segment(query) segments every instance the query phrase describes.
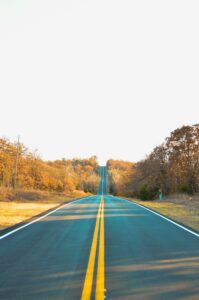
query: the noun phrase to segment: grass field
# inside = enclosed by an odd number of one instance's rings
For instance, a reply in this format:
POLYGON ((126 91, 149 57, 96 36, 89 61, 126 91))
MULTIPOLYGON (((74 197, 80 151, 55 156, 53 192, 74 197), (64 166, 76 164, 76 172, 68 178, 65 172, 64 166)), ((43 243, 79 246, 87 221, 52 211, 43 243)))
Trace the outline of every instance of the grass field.
POLYGON ((164 215, 197 231, 199 231, 199 201, 197 200, 189 200, 181 199, 173 197, 169 199, 161 201, 142 201, 135 199, 128 199, 145 206, 154 210, 164 215))
POLYGON ((57 204, 51 204, 43 203, 35 202, 37 203, 32 202, 28 203, 12 202, 0 202, 0 230, 12 225, 16 224, 29 218, 42 212, 57 206, 57 204))
POLYGON ((47 192, 33 191, 23 191, 21 190, 13 192, 9 191, 5 192, 5 190, 1 191, 0 189, 0 230, 4 229, 11 226, 28 219, 39 214, 55 207, 64 202, 67 202, 72 200, 84 197, 90 195, 80 191, 76 191, 66 194, 59 194, 47 192))

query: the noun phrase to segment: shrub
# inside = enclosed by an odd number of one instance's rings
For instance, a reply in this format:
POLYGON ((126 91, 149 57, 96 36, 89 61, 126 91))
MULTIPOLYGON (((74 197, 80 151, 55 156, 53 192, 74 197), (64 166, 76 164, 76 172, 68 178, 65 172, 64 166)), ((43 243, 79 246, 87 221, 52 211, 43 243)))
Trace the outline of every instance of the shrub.
POLYGON ((146 201, 147 200, 154 200, 158 193, 158 188, 151 188, 149 187, 145 184, 141 186, 139 192, 138 197, 142 200, 146 201))

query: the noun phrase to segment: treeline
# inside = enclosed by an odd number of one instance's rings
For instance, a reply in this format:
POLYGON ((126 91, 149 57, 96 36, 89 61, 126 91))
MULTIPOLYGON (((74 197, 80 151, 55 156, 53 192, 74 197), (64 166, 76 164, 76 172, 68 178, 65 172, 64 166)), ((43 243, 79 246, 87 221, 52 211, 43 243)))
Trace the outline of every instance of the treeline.
POLYGON ((0 141, 0 186, 8 188, 15 186, 15 177, 16 179, 16 187, 18 188, 42 190, 45 190, 61 192, 65 192, 77 190, 81 190, 87 192, 96 193, 98 188, 99 180, 99 168, 96 156, 91 157, 88 159, 77 159, 67 160, 65 159, 53 161, 45 161, 40 158, 36 151, 32 152, 22 144, 18 145, 9 141, 8 139, 2 138, 0 141), (18 151, 17 172, 16 171, 16 167, 17 147, 18 151))
POLYGON ((132 184, 135 165, 134 163, 120 160, 114 160, 110 159, 107 163, 108 177, 108 186, 109 192, 110 194, 119 195, 131 195, 132 193, 132 189, 131 184, 132 184))
POLYGON ((164 143, 157 147, 143 160, 133 165, 131 170, 128 165, 130 164, 126 163, 126 172, 124 169, 118 168, 118 162, 108 161, 108 169, 110 180, 110 191, 117 195, 132 196, 138 197, 144 200, 157 198, 160 191, 164 194, 179 193, 184 193, 193 194, 199 192, 199 124, 191 126, 184 126, 173 131, 168 138, 165 139, 164 143), (116 188, 117 182, 117 176, 120 177, 120 184, 116 188), (118 174, 113 176, 116 172, 118 174), (123 188, 125 186, 128 188, 123 188))

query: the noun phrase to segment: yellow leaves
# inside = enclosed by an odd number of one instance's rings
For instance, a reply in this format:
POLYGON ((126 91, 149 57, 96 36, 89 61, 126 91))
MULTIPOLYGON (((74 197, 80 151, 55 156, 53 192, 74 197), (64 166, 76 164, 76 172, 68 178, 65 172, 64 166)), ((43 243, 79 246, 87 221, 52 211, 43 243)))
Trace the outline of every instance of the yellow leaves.
MULTIPOLYGON (((21 143, 19 146, 19 156, 17 170, 17 187, 22 188, 29 188, 45 190, 52 190, 60 192, 71 192, 77 189, 96 193, 99 182, 97 158, 94 156, 88 159, 79 159, 67 160, 65 159, 47 162, 41 160, 36 151, 32 153, 21 143)), ((12 186, 13 172, 16 155, 16 145, 8 140, 6 139, 0 139, 0 185, 7 187, 12 186)))
POLYGON ((135 165, 135 163, 123 161, 121 160, 109 160, 107 164, 108 168, 108 172, 109 178, 108 182, 109 184, 110 192, 119 195, 130 195, 132 194, 131 189, 131 185, 132 177, 134 173, 135 165))

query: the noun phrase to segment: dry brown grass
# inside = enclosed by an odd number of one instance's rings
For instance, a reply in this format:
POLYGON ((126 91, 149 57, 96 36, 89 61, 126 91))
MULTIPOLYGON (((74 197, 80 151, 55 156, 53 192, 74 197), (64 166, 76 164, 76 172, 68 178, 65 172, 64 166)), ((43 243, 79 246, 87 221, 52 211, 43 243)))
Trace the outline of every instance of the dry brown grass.
POLYGON ((55 207, 64 202, 67 202, 72 200, 90 195, 80 191, 76 191, 66 194, 54 193, 39 191, 26 191, 20 190, 14 191, 10 190, 0 189, 0 230, 4 229, 7 227, 11 226, 28 219, 39 214, 55 207))
POLYGON ((13 189, 0 188, 0 201, 4 201, 27 202, 31 201, 35 202, 50 203, 58 203, 76 198, 84 197, 85 196, 89 195, 91 194, 87 194, 82 191, 76 191, 65 193, 61 193, 45 191, 33 190, 28 190, 18 189, 14 191, 13 190, 13 189))
POLYGON ((0 202, 0 230, 23 221, 33 216, 41 213, 42 212, 52 208, 56 206, 57 205, 56 203, 52 204, 33 202, 27 203, 21 202, 23 203, 17 202, 0 202))
POLYGON ((177 196, 173 197, 174 198, 171 197, 160 202, 161 201, 142 201, 135 199, 130 199, 135 202, 145 206, 154 210, 172 219, 189 227, 195 229, 193 230, 199 231, 199 201, 191 199, 187 199, 186 201, 183 197, 181 198, 177 196))

